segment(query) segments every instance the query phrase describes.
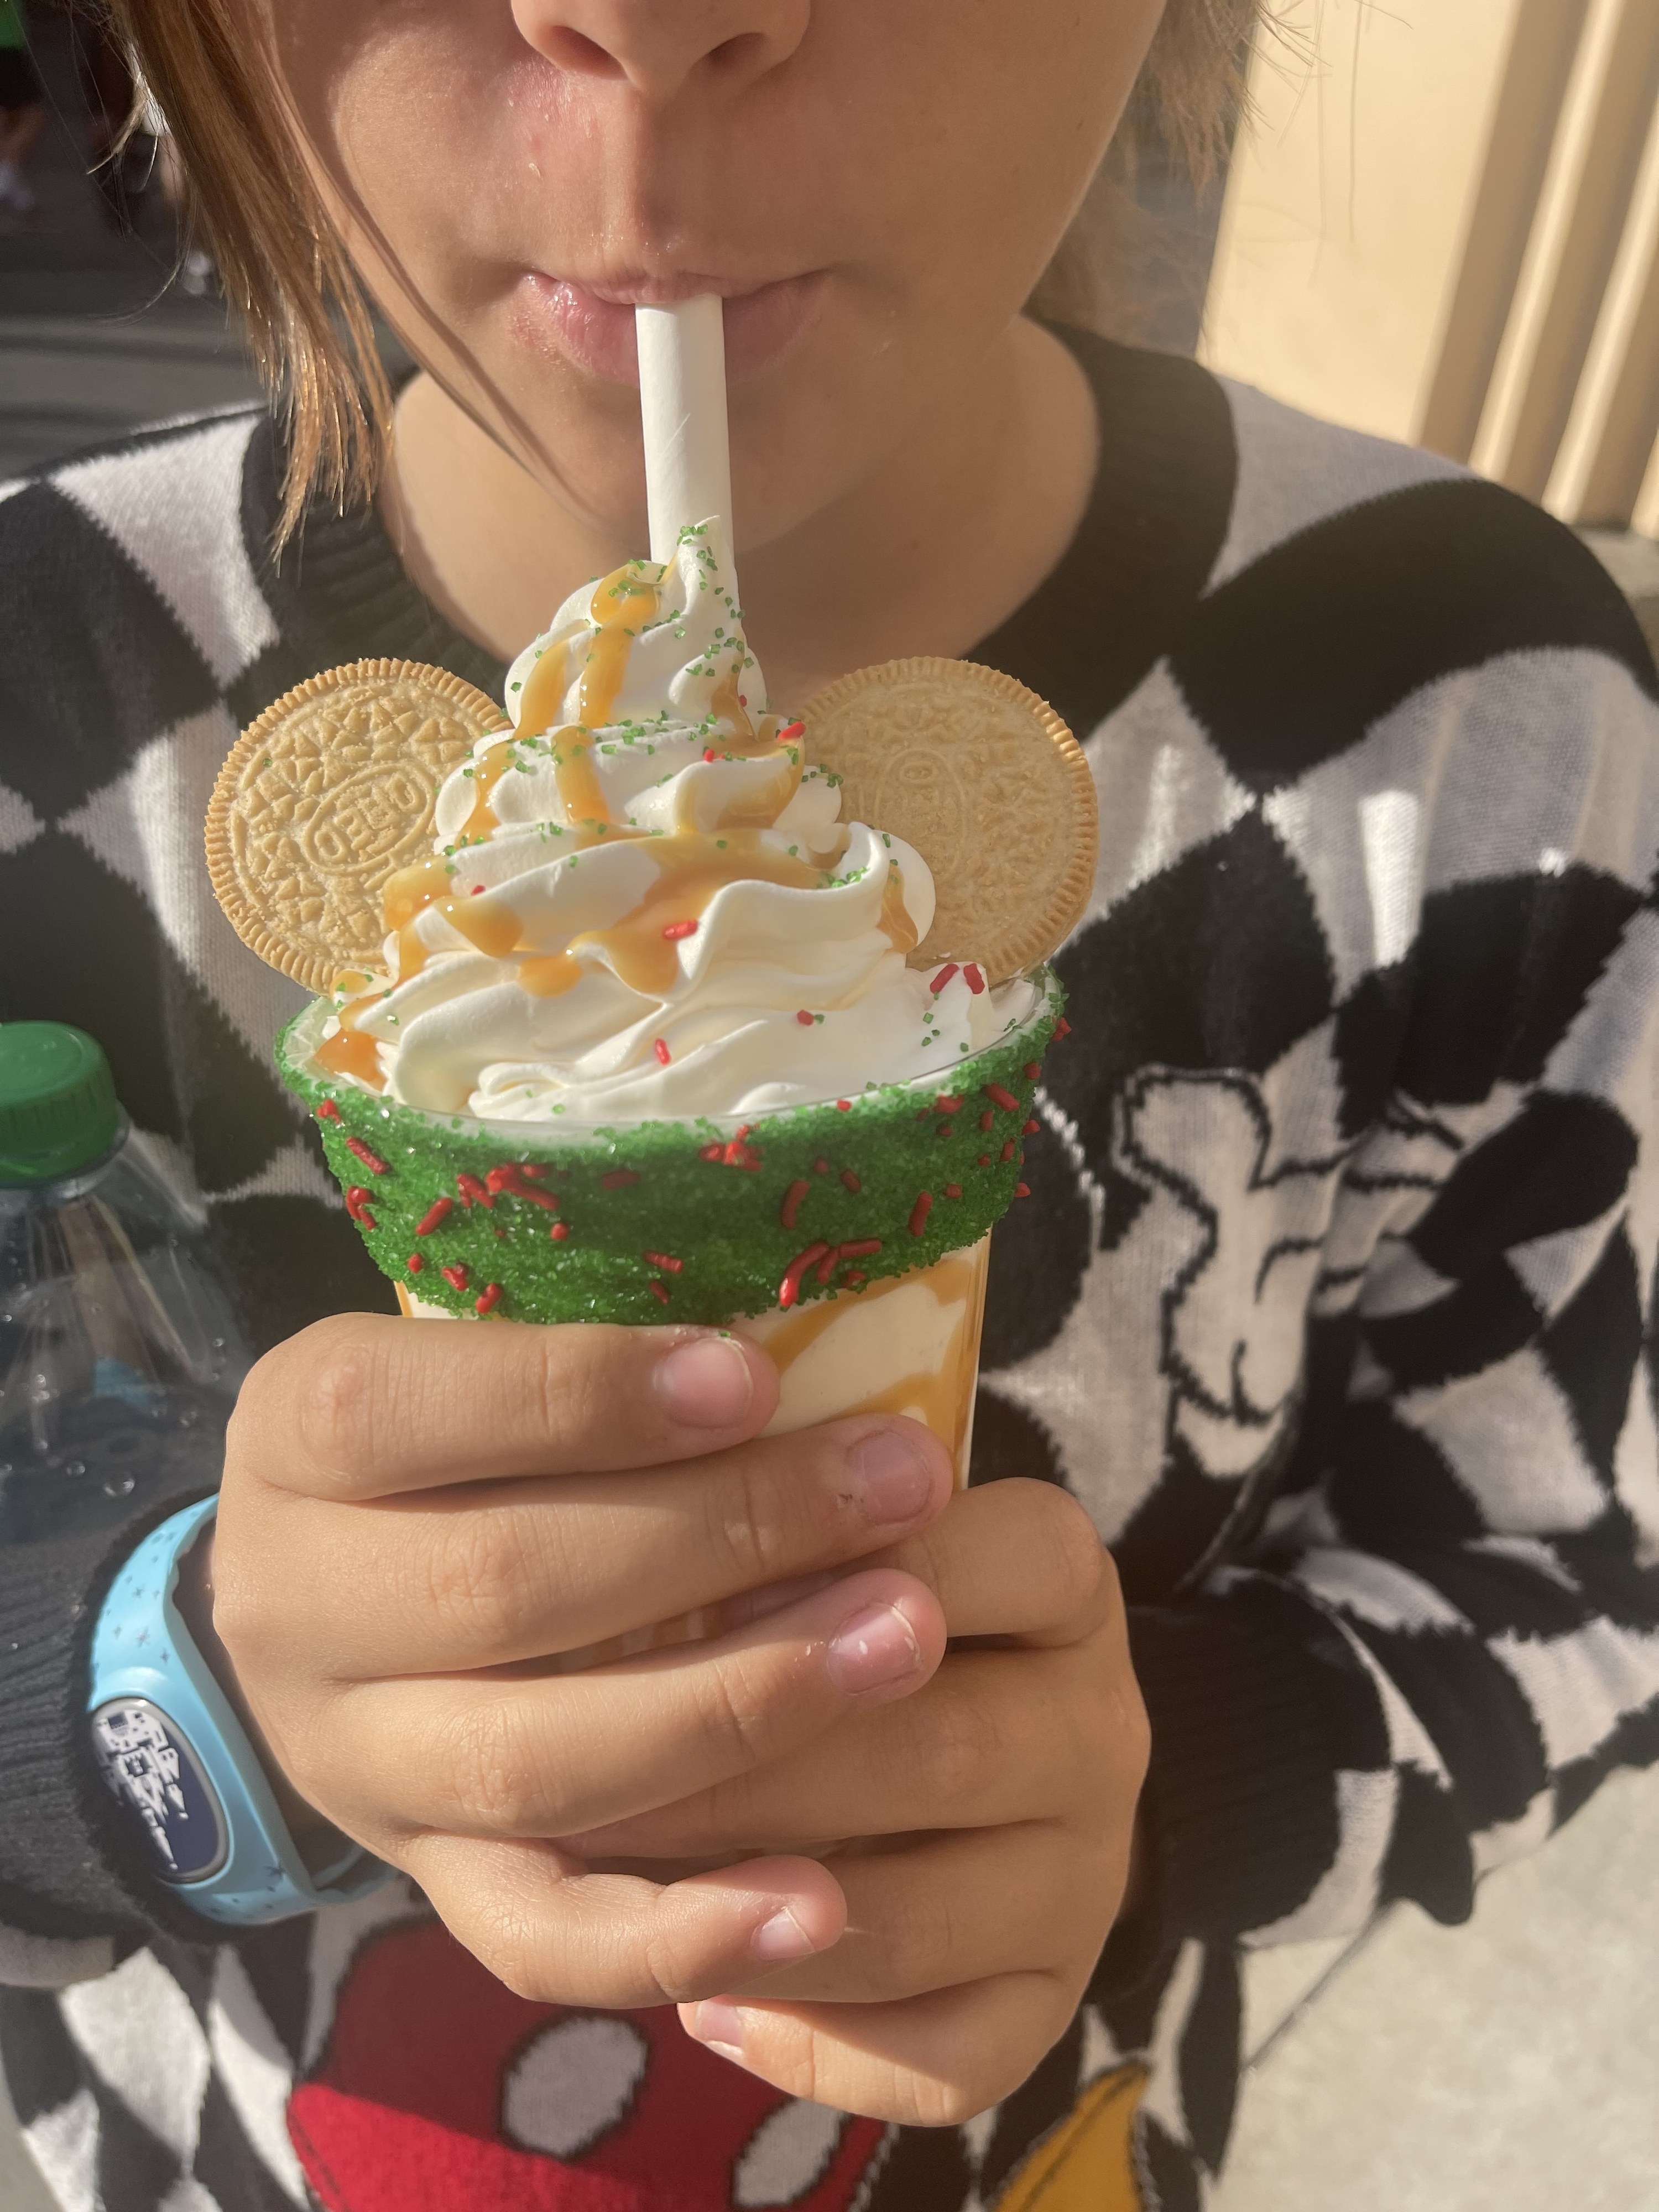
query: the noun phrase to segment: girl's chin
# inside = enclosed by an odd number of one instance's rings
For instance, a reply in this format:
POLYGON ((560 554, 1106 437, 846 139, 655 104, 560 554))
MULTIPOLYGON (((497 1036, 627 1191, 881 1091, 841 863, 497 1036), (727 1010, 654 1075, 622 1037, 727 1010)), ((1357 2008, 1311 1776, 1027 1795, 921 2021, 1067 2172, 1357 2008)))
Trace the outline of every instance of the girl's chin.
MULTIPOLYGON (((532 270, 521 279, 513 305, 512 327, 520 342, 543 352, 557 354, 583 374, 615 383, 637 386, 639 381, 633 298, 604 296, 574 280, 532 270)), ((825 271, 769 283, 723 299, 727 380, 735 384, 758 374, 781 359, 808 329, 820 310, 827 280, 825 271)), ((679 287, 671 296, 685 296, 687 287, 679 287)))

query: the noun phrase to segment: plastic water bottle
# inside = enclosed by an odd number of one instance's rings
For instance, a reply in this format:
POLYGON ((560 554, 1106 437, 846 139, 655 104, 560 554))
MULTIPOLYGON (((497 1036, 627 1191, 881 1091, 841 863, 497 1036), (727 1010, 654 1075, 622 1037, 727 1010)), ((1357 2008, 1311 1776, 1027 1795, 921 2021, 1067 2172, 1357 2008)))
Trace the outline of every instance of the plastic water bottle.
POLYGON ((101 1048, 82 1030, 47 1022, 0 1023, 0 1542, 22 1544, 125 1521, 149 1501, 209 1491, 220 1477, 225 1426, 248 1362, 228 1296, 204 1243, 204 1209, 185 1178, 131 1131, 101 1048))

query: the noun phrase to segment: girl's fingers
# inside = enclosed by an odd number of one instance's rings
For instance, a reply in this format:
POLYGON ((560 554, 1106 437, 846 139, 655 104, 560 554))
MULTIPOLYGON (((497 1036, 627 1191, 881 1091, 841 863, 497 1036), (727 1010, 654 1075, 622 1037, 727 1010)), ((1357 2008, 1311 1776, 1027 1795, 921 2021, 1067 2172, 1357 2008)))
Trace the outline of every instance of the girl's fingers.
MULTIPOLYGON (((833 1949, 787 1967, 762 1991, 769 2002, 884 2003, 918 1997, 941 1988, 1034 1969, 1060 1971, 1079 1950, 1079 1927, 1093 1918, 1103 1938, 1122 1886, 1122 1869, 1112 1867, 1104 1849, 1084 1850, 1075 1832, 1052 1822, 936 1836, 889 1851, 833 1853, 820 1863, 836 1879, 846 1900, 847 1929, 833 1949)), ((752 1973, 731 1984, 735 1990, 753 1990, 758 1978, 752 1973)))
POLYGON ((896 1540, 881 1560, 926 1583, 940 1597, 953 1638, 1000 1637, 1044 1644, 1073 1643, 1121 1608, 1114 1565, 1085 1508, 1058 1485, 1012 1477, 953 1496, 944 1512, 915 1534, 896 1540))
POLYGON ((273 1500, 264 1515, 272 1543, 293 1557, 293 1572, 266 1577, 263 1601, 288 1638, 328 1653, 331 1672, 348 1679, 462 1671, 570 1651, 720 1603, 743 1592, 841 1568, 880 1550, 945 1504, 953 1480, 949 1451, 917 1421, 864 1415, 787 1436, 753 1441, 689 1463, 624 1471, 471 1483, 366 1504, 273 1500))
POLYGON ((229 1440, 240 1460, 270 1487, 345 1503, 460 1482, 662 1464, 720 1449, 759 1431, 776 1408, 776 1372, 763 1352, 734 1335, 710 1329, 496 1324, 477 1327, 346 1314, 315 1324, 276 1347, 255 1365, 240 1393, 229 1440))
POLYGON ((912 2126, 960 2124, 1015 2090, 1064 2032, 1074 2012, 1079 1992, 1073 1982, 1040 1972, 1020 1972, 890 2004, 778 2004, 767 2000, 720 1996, 681 2006, 681 2020, 692 2035, 791 2096, 912 2126))
POLYGON ((286 1747, 285 1769, 309 1801, 379 1850, 419 1829, 480 1837, 556 1837, 620 1819, 766 1762, 813 1740, 862 1704, 908 1695, 927 1680, 943 1655, 945 1632, 936 1600, 909 1578, 883 1569, 840 1581, 735 1635, 560 1676, 522 1671, 358 1685, 338 1694, 307 1740, 286 1747))
POLYGON ((452 1931, 500 1981, 533 2001, 618 2008, 685 2001, 834 1944, 844 1926, 845 1908, 833 1876, 811 1860, 758 1860, 665 1887, 625 1876, 592 1874, 551 1846, 533 1842, 490 1841, 431 1833, 407 1839, 398 1856, 452 1931))
POLYGON ((733 1777, 691 1798, 601 1829, 563 1835, 566 1845, 591 1859, 699 1858, 755 1847, 799 1850, 854 1826, 861 1836, 886 1836, 1050 1818, 1077 1804, 1081 1775, 1108 1790, 1117 1775, 1131 1790, 1139 1774, 1135 1741, 1115 1741, 1109 1706, 1073 1694, 1080 1657, 1073 1651, 951 1652, 927 1686, 902 1703, 873 1711, 760 1769, 733 1777))
POLYGON ((1048 1486, 1010 1480, 953 1498, 932 1527, 880 1555, 884 1567, 914 1574, 931 1586, 954 1633, 983 1632, 993 1620, 1006 1624, 993 1648, 953 1648, 926 1690, 901 1706, 860 1712, 811 1747, 620 1825, 564 1837, 569 1846, 592 1857, 696 1859, 748 1848, 804 1849, 850 1832, 871 1837, 1045 1817, 1098 1794, 1134 1796, 1146 1771, 1148 1729, 1128 1650, 1124 1615, 1114 1567, 1079 1510, 1048 1486), (1012 1623, 1066 1622, 1018 1633, 1012 1623), (998 1575, 1007 1590, 992 1595, 998 1575))

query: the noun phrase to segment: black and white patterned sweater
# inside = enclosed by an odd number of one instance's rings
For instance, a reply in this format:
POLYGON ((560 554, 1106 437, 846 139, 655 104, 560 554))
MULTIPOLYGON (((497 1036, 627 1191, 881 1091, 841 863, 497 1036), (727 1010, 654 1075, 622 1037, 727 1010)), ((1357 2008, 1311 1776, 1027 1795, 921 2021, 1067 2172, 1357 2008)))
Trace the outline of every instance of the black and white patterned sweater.
MULTIPOLYGON (((0 1564, 0 2039, 27 2138, 65 2206, 115 2212, 258 2212, 319 2200, 334 2212, 712 2212, 784 2203, 820 2212, 1185 2212, 1222 2160, 1237 2075, 1240 1949, 1352 1931, 1394 1899, 1458 1921, 1483 1870, 1542 1843, 1614 1766, 1659 1757, 1659 1458, 1652 1320, 1659 1237, 1659 682, 1635 622, 1588 554, 1536 510, 1429 457, 1322 426, 1182 362, 1079 340, 1104 430, 1095 496, 1066 562, 976 654, 1049 696, 1087 745, 1104 828, 1093 903, 1061 959, 1076 1034, 1051 1055, 1024 1204, 997 1231, 973 1473, 1066 1483, 1118 1559, 1152 1725, 1151 1905, 1114 1937, 1075 2025, 1018 2095, 966 2130, 903 2132, 785 2100, 686 2041, 670 2014, 580 2015, 513 1998, 462 1954, 407 1889, 225 1944, 167 1900, 111 1832, 75 1726, 88 1612, 112 1568, 107 1537, 0 1564)), ((502 672, 418 599, 374 517, 316 517, 278 568, 268 557, 277 472, 270 425, 245 410, 140 435, 0 494, 0 1015, 76 1020, 104 1041, 131 1114, 194 1173, 259 1345, 337 1307, 386 1304, 268 1050, 296 994, 236 942, 208 890, 199 830, 210 781, 238 726, 314 668, 380 653, 442 663, 490 690, 502 672)))

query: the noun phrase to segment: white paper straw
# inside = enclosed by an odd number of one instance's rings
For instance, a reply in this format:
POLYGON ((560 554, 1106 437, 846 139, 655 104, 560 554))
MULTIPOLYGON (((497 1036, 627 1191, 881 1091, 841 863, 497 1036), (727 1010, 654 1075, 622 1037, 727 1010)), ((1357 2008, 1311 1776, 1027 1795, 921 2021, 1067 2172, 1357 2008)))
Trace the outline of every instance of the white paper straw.
POLYGON ((732 523, 722 305, 716 295, 703 295, 665 306, 635 307, 647 495, 651 557, 665 563, 672 558, 681 528, 712 520, 717 524, 719 553, 731 574, 732 523))

